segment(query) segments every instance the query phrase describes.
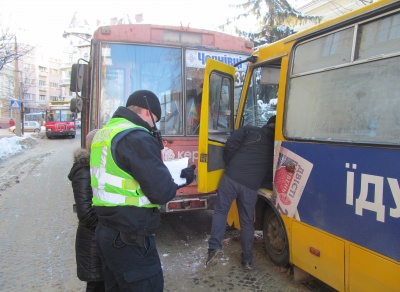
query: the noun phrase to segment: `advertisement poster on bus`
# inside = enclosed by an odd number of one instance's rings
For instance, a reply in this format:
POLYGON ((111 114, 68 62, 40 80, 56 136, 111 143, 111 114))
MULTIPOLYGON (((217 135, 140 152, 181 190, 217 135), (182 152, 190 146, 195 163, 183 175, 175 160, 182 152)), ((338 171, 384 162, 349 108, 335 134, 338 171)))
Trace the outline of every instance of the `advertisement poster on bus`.
POLYGON ((297 207, 313 167, 313 164, 305 159, 284 147, 280 146, 278 155, 275 155, 276 162, 275 164, 276 168, 274 176, 274 184, 276 192, 276 208, 282 213, 290 217, 298 217, 297 211, 297 207))
MULTIPOLYGON (((239 54, 212 51, 194 50, 186 50, 186 66, 193 68, 205 68, 206 60, 210 58, 227 64, 233 66, 237 63, 244 60, 249 56, 245 55, 239 54)), ((247 68, 247 62, 244 62, 236 67, 236 82, 235 86, 242 86, 243 82, 247 68)))

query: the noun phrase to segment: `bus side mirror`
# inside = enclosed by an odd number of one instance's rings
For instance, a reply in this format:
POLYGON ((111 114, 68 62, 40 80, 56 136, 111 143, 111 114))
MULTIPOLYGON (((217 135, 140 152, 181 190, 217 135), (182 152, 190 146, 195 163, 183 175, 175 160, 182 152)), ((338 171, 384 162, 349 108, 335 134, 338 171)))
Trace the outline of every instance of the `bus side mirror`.
POLYGON ((70 104, 70 110, 71 112, 75 112, 77 113, 82 111, 82 107, 83 103, 81 98, 72 98, 70 104))
POLYGON ((71 70, 70 87, 70 91, 73 92, 79 92, 81 93, 80 97, 88 97, 89 95, 89 66, 86 64, 73 64, 71 70))

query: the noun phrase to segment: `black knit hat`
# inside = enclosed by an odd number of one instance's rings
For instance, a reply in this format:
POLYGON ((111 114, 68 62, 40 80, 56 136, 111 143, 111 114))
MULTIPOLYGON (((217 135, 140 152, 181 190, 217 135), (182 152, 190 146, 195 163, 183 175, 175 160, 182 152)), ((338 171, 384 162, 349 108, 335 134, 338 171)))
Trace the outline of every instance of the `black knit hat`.
POLYGON ((148 109, 157 117, 157 122, 160 120, 161 116, 161 108, 159 100, 156 95, 152 92, 148 90, 138 90, 131 94, 128 99, 126 105, 126 107, 133 105, 143 108, 148 109), (147 98, 147 103, 146 101, 147 98))

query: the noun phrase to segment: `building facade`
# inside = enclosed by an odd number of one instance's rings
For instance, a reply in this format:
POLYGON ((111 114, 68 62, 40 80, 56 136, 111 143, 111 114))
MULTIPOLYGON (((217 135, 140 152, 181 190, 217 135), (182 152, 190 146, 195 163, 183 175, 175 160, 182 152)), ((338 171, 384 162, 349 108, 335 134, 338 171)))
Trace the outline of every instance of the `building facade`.
POLYGON ((0 127, 4 128, 8 127, 8 123, 10 119, 15 117, 20 111, 11 108, 11 101, 16 99, 21 101, 22 114, 44 112, 47 106, 51 100, 59 100, 64 98, 60 89, 61 70, 60 72, 61 63, 61 59, 51 58, 47 57, 36 48, 32 47, 29 53, 18 59, 18 62, 13 65, 9 64, 5 65, 0 74, 0 127))

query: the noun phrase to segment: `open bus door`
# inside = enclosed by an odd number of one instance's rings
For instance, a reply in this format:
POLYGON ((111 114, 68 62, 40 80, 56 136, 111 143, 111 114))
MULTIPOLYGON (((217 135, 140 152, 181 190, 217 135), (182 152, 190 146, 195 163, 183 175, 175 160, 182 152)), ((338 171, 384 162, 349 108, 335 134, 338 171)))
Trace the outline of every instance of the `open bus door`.
MULTIPOLYGON (((226 64, 211 59, 207 59, 204 77, 200 122, 199 141, 198 182, 198 191, 206 193, 217 190, 219 182, 225 170, 225 164, 223 158, 223 153, 225 144, 228 138, 234 130, 234 115, 236 110, 234 106, 235 76, 235 68, 226 64)), ((233 225, 238 229, 240 224, 232 219, 237 218, 237 211, 236 202, 234 202, 228 215, 227 221, 229 225, 233 225)))

